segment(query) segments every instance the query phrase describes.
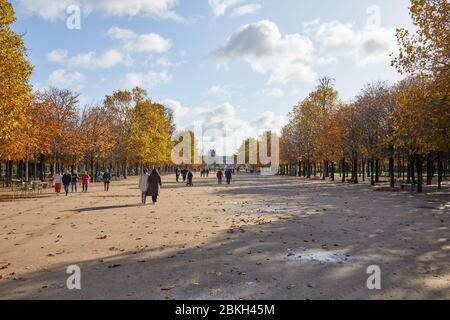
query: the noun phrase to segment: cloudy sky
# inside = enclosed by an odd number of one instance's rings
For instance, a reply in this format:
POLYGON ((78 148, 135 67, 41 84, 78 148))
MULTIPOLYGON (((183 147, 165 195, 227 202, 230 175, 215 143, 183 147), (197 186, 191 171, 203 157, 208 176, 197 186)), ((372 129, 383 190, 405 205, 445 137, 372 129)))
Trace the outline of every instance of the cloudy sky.
POLYGON ((30 58, 35 67, 32 83, 37 88, 44 88, 52 85, 74 89, 81 93, 83 104, 93 104, 101 101, 103 96, 117 90, 140 86, 148 90, 153 100, 161 102, 175 112, 177 126, 182 129, 194 129, 197 133, 204 132, 205 149, 214 148, 224 153, 231 153, 243 137, 256 134, 263 129, 277 130, 285 123, 287 114, 295 103, 303 98, 315 87, 318 76, 329 76, 334 78, 342 100, 349 101, 365 83, 380 80, 396 81, 401 78, 389 65, 389 53, 395 51, 396 43, 394 35, 396 26, 411 28, 407 0, 340 0, 306 1, 302 0, 31 0, 12 0, 19 20, 13 28, 23 34, 30 58), (78 7, 81 11, 80 28, 76 28, 75 15, 78 7), (206 145, 212 140, 221 145, 206 145), (227 139, 217 138, 225 134, 227 139))

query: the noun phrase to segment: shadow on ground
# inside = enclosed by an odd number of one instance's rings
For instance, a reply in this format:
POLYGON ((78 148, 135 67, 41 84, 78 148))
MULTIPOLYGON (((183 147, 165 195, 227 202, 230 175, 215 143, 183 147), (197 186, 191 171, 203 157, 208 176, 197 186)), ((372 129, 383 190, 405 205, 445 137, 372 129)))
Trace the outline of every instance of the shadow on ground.
POLYGON ((55 265, 41 272, 25 274, 21 280, 0 280, 0 298, 41 299, 355 299, 450 299, 450 248, 448 222, 450 218, 448 210, 444 205, 449 201, 448 194, 418 197, 403 193, 381 193, 359 186, 310 183, 275 177, 265 179, 265 185, 251 177, 242 176, 235 178, 239 186, 224 187, 215 194, 239 205, 243 213, 256 215, 279 214, 279 219, 269 223, 238 225, 216 236, 202 246, 187 248, 154 248, 108 256, 100 260, 70 261, 82 269, 82 289, 71 291, 66 288, 66 265, 55 265), (369 276, 366 271, 369 265, 379 265, 382 271, 382 291, 367 290, 366 281, 369 276), (254 195, 255 202, 242 200, 254 195), (360 195, 370 191, 370 197, 360 195))

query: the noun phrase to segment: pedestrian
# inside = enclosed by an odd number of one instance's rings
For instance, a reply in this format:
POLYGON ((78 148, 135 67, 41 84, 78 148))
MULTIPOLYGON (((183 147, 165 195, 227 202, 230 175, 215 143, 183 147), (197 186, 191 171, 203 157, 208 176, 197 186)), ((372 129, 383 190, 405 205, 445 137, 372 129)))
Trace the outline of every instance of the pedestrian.
POLYGON ((189 171, 187 175, 187 186, 192 187, 193 187, 193 175, 192 171, 189 170, 189 171))
POLYGON ((156 169, 153 169, 152 174, 148 177, 148 181, 147 196, 151 196, 153 205, 156 205, 158 197, 160 193, 160 189, 162 186, 162 182, 161 177, 156 169))
POLYGON ((179 179, 181 172, 179 168, 176 168, 175 171, 176 178, 176 182, 179 182, 179 179))
POLYGON ((228 186, 229 185, 231 184, 232 176, 232 172, 229 168, 227 171, 226 169, 225 175, 228 186))
POLYGON ((222 180, 224 175, 222 170, 220 169, 219 169, 216 176, 217 176, 219 186, 220 185, 222 184, 222 180))
POLYGON ((112 179, 112 177, 109 171, 110 170, 105 170, 107 171, 103 174, 104 190, 104 191, 108 192, 109 190, 110 183, 112 179))
POLYGON ((88 189, 88 186, 90 182, 90 178, 91 179, 87 171, 86 170, 82 176, 82 191, 87 193, 88 189))
POLYGON ((54 178, 55 187, 55 191, 58 196, 59 195, 61 191, 62 183, 62 176, 60 172, 59 172, 57 173, 56 174, 54 178))
POLYGON ((73 171, 72 173, 71 180, 71 190, 72 194, 74 191, 76 194, 77 190, 77 186, 79 177, 78 176, 77 171, 73 171))
POLYGON ((184 169, 180 172, 182 173, 183 181, 184 182, 186 182, 186 177, 187 179, 188 170, 186 169, 184 169))
POLYGON ((62 177, 62 182, 64 187, 65 195, 68 196, 69 191, 69 187, 72 181, 72 175, 68 172, 70 171, 66 171, 64 175, 62 177))
POLYGON ((146 205, 147 192, 148 188, 148 182, 149 178, 148 171, 147 169, 144 169, 143 173, 140 178, 139 181, 139 187, 141 191, 141 201, 142 205, 146 205))
POLYGON ((206 170, 206 177, 210 177, 209 176, 210 171, 208 167, 206 170))

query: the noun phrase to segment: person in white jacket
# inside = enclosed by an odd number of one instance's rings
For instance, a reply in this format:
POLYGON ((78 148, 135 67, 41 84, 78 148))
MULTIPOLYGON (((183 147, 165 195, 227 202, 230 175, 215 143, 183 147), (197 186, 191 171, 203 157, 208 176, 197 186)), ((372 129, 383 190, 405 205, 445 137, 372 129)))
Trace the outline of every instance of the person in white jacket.
POLYGON ((144 173, 140 176, 139 183, 139 189, 141 190, 142 204, 142 205, 146 205, 147 192, 148 186, 148 177, 149 179, 148 170, 146 169, 144 169, 144 173))

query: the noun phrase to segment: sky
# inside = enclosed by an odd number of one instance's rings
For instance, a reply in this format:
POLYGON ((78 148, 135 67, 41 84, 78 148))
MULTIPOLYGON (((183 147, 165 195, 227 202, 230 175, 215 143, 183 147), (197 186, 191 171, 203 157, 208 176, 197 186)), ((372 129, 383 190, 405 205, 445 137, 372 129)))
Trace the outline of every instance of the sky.
POLYGON ((335 79, 335 86, 343 101, 349 102, 365 84, 375 81, 384 80, 394 83, 402 78, 390 65, 390 53, 396 51, 395 28, 400 27, 412 28, 408 12, 409 0, 328 0, 316 1, 294 0, 31 0, 12 0, 18 20, 13 29, 22 34, 34 69, 31 82, 35 90, 53 86, 69 88, 79 92, 81 106, 100 104, 104 96, 120 89, 130 89, 138 85, 147 90, 152 100, 163 104, 174 112, 177 128, 193 130, 203 143, 202 150, 214 149, 221 154, 232 154, 244 138, 257 135, 264 130, 280 130, 293 106, 315 88, 319 77, 327 76, 335 79))

